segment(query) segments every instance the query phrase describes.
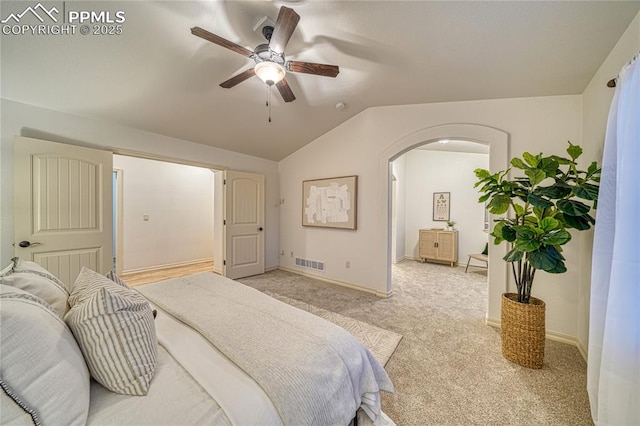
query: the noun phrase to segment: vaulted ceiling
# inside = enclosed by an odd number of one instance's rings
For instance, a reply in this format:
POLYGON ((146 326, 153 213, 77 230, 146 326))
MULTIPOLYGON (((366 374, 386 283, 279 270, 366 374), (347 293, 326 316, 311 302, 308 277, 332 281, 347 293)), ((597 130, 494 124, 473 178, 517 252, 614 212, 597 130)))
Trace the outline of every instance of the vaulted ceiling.
MULTIPOLYGON (((274 160, 281 159, 365 109, 377 106, 535 96, 580 94, 640 8, 639 1, 322 1, 316 0, 266 1, 139 1, 45 2, 67 12, 76 10, 124 12, 121 35, 80 34, 80 24, 73 35, 1 35, 1 97, 63 112, 112 122, 181 139, 274 160), (251 50, 265 40, 252 28, 265 16, 275 21, 282 5, 292 8, 302 17, 285 51, 287 59, 339 65, 341 73, 335 78, 288 72, 287 81, 298 99, 285 104, 276 90, 272 89, 272 123, 267 122, 267 86, 255 76, 228 90, 218 84, 251 66, 252 60, 190 34, 191 27, 199 26, 251 50), (336 109, 338 101, 347 104, 343 110, 336 109)), ((2 2, 0 13, 2 20, 38 2, 2 2)))

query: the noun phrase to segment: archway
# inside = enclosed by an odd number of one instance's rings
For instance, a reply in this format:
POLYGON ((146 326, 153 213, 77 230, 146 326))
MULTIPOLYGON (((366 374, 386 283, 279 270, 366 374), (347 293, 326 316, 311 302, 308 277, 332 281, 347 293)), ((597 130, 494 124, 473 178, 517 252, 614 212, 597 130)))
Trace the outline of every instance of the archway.
MULTIPOLYGON (((378 218, 378 236, 382 243, 376 259, 383 268, 386 275, 386 291, 388 295, 392 295, 391 252, 392 234, 391 211, 392 175, 391 162, 406 152, 426 143, 442 139, 460 139, 488 145, 490 158, 488 168, 492 171, 502 170, 508 167, 509 150, 509 136, 507 132, 483 125, 462 123, 460 124, 445 124, 421 129, 401 138, 391 145, 381 154, 379 162, 379 202, 380 208, 378 218)), ((507 289, 507 264, 501 260, 506 253, 506 245, 496 246, 490 245, 489 269, 488 274, 488 296, 487 323, 499 323, 500 313, 500 297, 507 289)))

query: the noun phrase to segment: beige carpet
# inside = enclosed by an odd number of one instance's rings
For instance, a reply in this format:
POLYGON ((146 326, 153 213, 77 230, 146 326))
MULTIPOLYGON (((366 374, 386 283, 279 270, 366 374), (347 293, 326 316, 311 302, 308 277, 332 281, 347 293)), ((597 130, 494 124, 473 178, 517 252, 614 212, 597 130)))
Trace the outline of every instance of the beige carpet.
POLYGON ((280 295, 269 291, 265 291, 266 294, 274 298, 325 319, 343 328, 348 331, 357 339, 369 349, 381 365, 385 366, 393 354, 402 338, 400 334, 386 330, 356 319, 340 314, 285 296, 280 295))
MULTIPOLYGON (((574 346, 547 340, 544 367, 540 370, 527 369, 509 362, 501 356, 499 331, 485 324, 487 297, 486 271, 474 269, 465 274, 464 268, 410 261, 405 261, 393 267, 393 297, 386 299, 279 270, 239 280, 262 291, 270 291, 398 333, 404 336, 385 368, 395 385, 395 394, 382 393, 382 408, 399 426, 410 425, 592 425, 586 386, 586 364, 574 346)), ((544 280, 544 274, 535 279, 544 280)))

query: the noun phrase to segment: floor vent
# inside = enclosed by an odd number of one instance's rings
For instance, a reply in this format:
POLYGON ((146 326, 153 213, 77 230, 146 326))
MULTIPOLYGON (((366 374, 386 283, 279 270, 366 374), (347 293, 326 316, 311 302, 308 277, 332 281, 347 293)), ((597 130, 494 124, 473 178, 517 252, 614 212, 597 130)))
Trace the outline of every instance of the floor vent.
POLYGON ((295 261, 296 266, 300 267, 305 268, 316 270, 321 272, 325 272, 325 263, 320 261, 311 260, 300 258, 296 258, 295 261))

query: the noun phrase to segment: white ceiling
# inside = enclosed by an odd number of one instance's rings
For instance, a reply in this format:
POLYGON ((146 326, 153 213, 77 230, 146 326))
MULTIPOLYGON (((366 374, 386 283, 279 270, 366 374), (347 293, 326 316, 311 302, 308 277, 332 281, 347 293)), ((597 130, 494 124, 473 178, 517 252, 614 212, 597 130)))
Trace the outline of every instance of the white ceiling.
MULTIPOLYGON (((105 120, 169 136, 278 161, 366 108, 377 106, 500 98, 580 94, 638 11, 640 1, 406 1, 261 1, 196 1, 136 1, 46 2, 78 10, 123 10, 126 14, 122 35, 1 36, 2 98, 73 114, 105 120), (298 100, 285 104, 273 90, 272 124, 267 122, 266 87, 256 76, 229 90, 217 85, 252 65, 252 60, 189 34, 190 28, 197 25, 251 50, 264 41, 252 29, 264 15, 274 20, 282 4, 295 9, 302 18, 286 49, 287 59, 340 65, 340 73, 336 79, 289 72, 287 79, 298 100), (348 107, 341 111, 334 108, 338 101, 345 101, 348 107)), ((1 18, 37 2, 1 2, 1 18)))

